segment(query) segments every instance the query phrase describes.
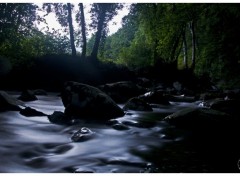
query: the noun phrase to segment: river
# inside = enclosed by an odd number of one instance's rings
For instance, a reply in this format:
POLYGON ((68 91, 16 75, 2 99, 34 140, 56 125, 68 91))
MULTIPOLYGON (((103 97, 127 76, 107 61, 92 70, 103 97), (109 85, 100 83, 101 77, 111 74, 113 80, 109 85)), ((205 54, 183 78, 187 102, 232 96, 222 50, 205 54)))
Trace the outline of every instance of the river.
MULTIPOLYGON (((159 105, 155 107, 153 112, 147 112, 129 111, 124 117, 117 119, 130 128, 126 130, 117 130, 104 123, 90 122, 82 121, 70 126, 59 125, 50 123, 46 116, 38 117, 27 117, 23 116, 17 111, 0 112, 0 153, 1 159, 0 172, 11 173, 64 173, 73 172, 84 173, 88 172, 101 173, 138 173, 143 172, 147 173, 152 172, 208 172, 210 168, 197 152, 184 142, 189 134, 183 130, 179 130, 160 120, 165 116, 183 108, 198 106, 198 103, 171 102, 171 105, 159 105), (94 137, 86 141, 80 142, 72 142, 71 135, 83 127, 89 128, 94 133, 94 137), (134 126, 139 122, 142 126, 134 126)), ((55 94, 51 94, 47 96, 38 96, 39 100, 27 103, 26 106, 29 106, 47 114, 51 114, 55 111, 65 111, 60 97, 55 94)), ((12 96, 17 97, 19 94, 11 92, 12 96)))

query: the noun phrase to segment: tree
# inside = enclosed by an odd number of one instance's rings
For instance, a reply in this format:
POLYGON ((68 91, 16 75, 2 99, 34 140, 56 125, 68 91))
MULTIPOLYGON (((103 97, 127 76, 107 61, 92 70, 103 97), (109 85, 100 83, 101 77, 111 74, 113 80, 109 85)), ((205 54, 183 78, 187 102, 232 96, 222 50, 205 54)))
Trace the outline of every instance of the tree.
POLYGON ((70 39, 72 52, 72 56, 76 56, 76 50, 74 42, 74 32, 72 20, 72 7, 70 3, 67 3, 68 17, 69 30, 70 34, 70 39))
POLYGON ((86 53, 87 41, 86 34, 87 36, 86 26, 85 19, 84 10, 83 3, 79 3, 79 5, 78 3, 79 9, 76 15, 76 19, 77 23, 81 26, 80 29, 77 34, 79 34, 77 35, 82 37, 78 37, 78 45, 81 45, 79 44, 81 41, 82 45, 82 52, 81 57, 84 58, 86 57, 86 53))
POLYGON ((102 38, 106 35, 107 31, 107 26, 108 22, 112 20, 113 18, 117 13, 117 11, 123 7, 122 4, 114 3, 93 3, 92 6, 91 10, 92 16, 91 15, 92 21, 91 25, 95 30, 96 28, 96 32, 94 45, 92 49, 91 56, 92 58, 96 59, 98 54, 99 46, 102 38))
POLYGON ((72 20, 72 9, 73 5, 69 3, 65 4, 59 3, 44 3, 43 6, 43 10, 44 8, 47 12, 47 14, 51 12, 55 12, 58 21, 63 27, 67 27, 69 28, 70 40, 71 48, 72 52, 72 56, 76 56, 76 52, 74 36, 74 30, 72 20))
POLYGON ((188 49, 186 35, 186 26, 185 29, 183 31, 183 55, 184 65, 185 69, 188 69, 188 49))
POLYGON ((36 11, 38 7, 38 6, 28 3, 0 3, 0 44, 5 42, 5 40, 11 40, 11 34, 16 33, 20 33, 24 35, 28 35, 30 33, 34 23, 37 20, 42 20, 37 16, 36 11))

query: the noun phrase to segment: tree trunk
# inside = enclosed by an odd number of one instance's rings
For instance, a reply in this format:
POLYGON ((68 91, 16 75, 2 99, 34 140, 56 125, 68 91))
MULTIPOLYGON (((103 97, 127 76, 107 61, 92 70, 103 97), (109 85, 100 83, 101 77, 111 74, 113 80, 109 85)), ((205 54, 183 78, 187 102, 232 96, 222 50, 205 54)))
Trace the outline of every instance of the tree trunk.
POLYGON ((194 70, 195 66, 195 65, 196 55, 195 57, 196 53, 195 55, 196 51, 196 40, 195 31, 194 27, 195 25, 194 21, 191 21, 189 26, 190 28, 191 33, 192 37, 192 60, 191 69, 194 70))
POLYGON ((157 50, 157 46, 158 42, 157 39, 155 39, 153 49, 153 60, 154 66, 158 61, 158 57, 157 50))
POLYGON ((68 20, 70 35, 70 40, 72 52, 72 56, 76 56, 76 50, 74 42, 74 34, 72 20, 72 15, 71 4, 69 3, 67 3, 68 16, 68 20))
POLYGON ((186 29, 184 26, 183 33, 183 51, 184 61, 184 65, 185 69, 188 69, 188 53, 187 52, 188 50, 186 38, 186 29))
POLYGON ((86 46, 87 42, 86 41, 86 30, 85 25, 86 27, 85 22, 85 18, 84 14, 83 3, 79 3, 80 10, 81 16, 80 14, 81 22, 82 37, 83 40, 82 53, 81 57, 82 55, 82 58, 85 58, 86 56, 86 46))
POLYGON ((106 15, 105 10, 101 15, 101 16, 98 22, 97 30, 95 38, 95 40, 91 55, 92 58, 95 59, 97 58, 98 50, 99 50, 99 46, 101 39, 104 22, 105 16, 106 15))
POLYGON ((178 47, 181 36, 181 35, 177 33, 174 38, 175 38, 172 49, 171 50, 170 59, 171 61, 175 61, 177 58, 176 56, 175 58, 177 47, 178 47))

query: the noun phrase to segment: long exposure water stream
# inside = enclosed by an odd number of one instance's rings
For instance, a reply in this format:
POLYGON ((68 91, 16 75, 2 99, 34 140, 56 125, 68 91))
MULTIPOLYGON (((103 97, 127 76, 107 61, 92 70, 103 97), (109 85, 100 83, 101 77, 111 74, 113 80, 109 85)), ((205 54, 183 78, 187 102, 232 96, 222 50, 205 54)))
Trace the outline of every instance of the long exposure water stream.
MULTIPOLYGON (((176 129, 160 120, 165 116, 183 108, 197 106, 197 102, 191 103, 183 103, 171 102, 171 105, 166 106, 162 105, 158 105, 153 112, 146 112, 128 111, 124 117, 117 119, 130 129, 118 130, 113 128, 105 123, 90 122, 82 121, 70 126, 60 125, 50 123, 47 116, 37 117, 25 117, 16 111, 0 112, 0 153, 1 159, 0 172, 30 172, 34 173, 73 172, 120 173, 159 172, 207 172, 208 168, 192 148, 184 148, 181 144, 188 135, 186 131, 176 129), (73 142, 71 139, 72 134, 83 127, 87 127, 94 133, 94 137, 86 141, 80 142, 73 142), (143 126, 135 126, 136 123, 141 123, 143 126)), ((64 107, 60 98, 55 93, 47 96, 38 96, 39 100, 27 103, 25 105, 47 114, 51 114, 55 111, 64 111, 64 107)), ((17 97, 17 94, 12 95, 17 97)))

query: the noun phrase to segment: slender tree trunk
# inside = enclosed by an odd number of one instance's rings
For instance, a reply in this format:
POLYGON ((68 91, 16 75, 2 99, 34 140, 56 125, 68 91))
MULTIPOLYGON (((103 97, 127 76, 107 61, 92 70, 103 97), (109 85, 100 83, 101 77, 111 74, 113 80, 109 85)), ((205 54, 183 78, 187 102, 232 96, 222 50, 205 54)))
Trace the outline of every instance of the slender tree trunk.
POLYGON ((153 63, 156 64, 158 59, 157 49, 157 45, 158 43, 157 39, 155 39, 153 49, 154 50, 153 53, 153 63))
POLYGON ((185 69, 188 69, 188 51, 187 53, 188 50, 186 38, 186 29, 184 26, 183 33, 183 49, 184 61, 184 65, 185 69))
POLYGON ((175 61, 176 60, 176 56, 175 58, 177 47, 178 47, 181 36, 182 35, 177 34, 176 33, 175 38, 171 52, 170 59, 171 61, 175 61))
POLYGON ((195 25, 194 21, 191 21, 190 23, 190 27, 189 25, 192 37, 192 60, 191 69, 194 70, 195 68, 196 53, 196 40, 195 31, 194 27, 195 25))
POLYGON ((106 15, 104 11, 100 18, 98 22, 97 30, 95 38, 95 42, 92 50, 91 57, 95 59, 97 58, 98 50, 99 50, 99 46, 101 39, 103 27, 105 16, 106 15))
POLYGON ((76 50, 74 42, 74 34, 72 20, 72 15, 71 4, 69 3, 67 3, 68 17, 69 28, 70 34, 70 40, 72 52, 72 56, 76 56, 76 50))
POLYGON ((87 45, 86 38, 86 30, 85 25, 86 27, 85 22, 85 18, 84 14, 83 3, 79 3, 80 10, 81 16, 80 14, 81 22, 82 37, 83 41, 82 52, 82 58, 85 58, 86 56, 86 43, 87 45))

